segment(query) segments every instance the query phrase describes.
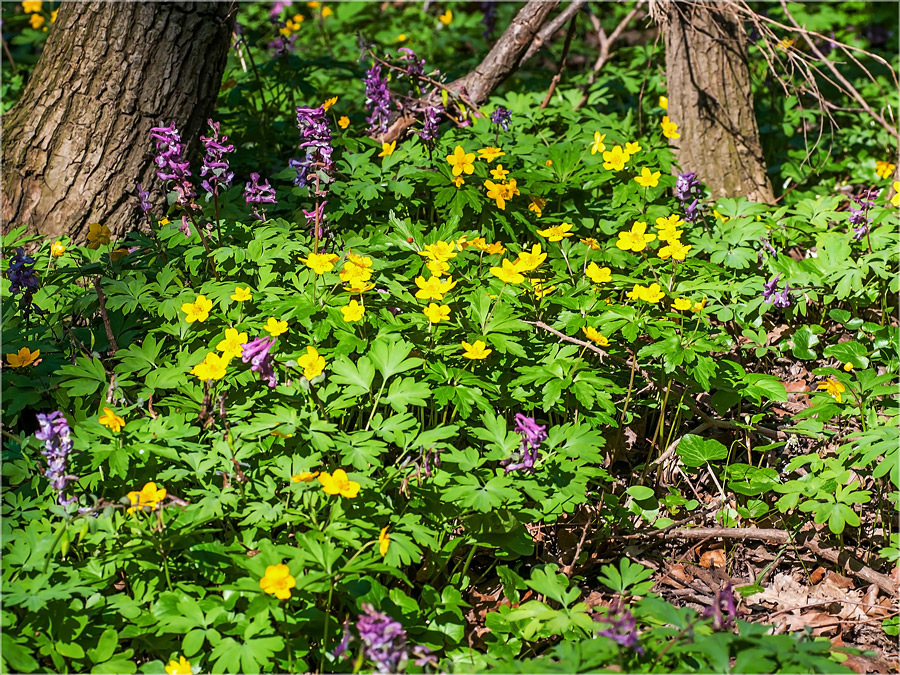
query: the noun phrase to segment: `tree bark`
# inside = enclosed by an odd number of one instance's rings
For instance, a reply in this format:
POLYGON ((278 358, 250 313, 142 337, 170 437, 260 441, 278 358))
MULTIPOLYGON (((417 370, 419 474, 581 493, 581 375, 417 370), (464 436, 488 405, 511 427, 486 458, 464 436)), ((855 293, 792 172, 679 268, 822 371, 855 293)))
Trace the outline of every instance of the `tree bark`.
POLYGON ((730 0, 704 1, 657 0, 654 14, 664 26, 669 117, 677 124, 681 138, 673 142, 675 154, 682 171, 694 171, 710 190, 713 198, 745 196, 756 202, 775 203, 772 186, 767 174, 754 109, 748 62, 747 36, 742 23, 732 8, 730 0))
MULTIPOLYGON (((149 134, 150 127, 175 122, 191 153, 197 149, 199 134, 213 108, 223 74, 233 26, 232 3, 201 3, 63 2, 42 55, 20 101, 2 119, 2 200, 0 204, 4 232, 24 224, 29 232, 55 237, 66 235, 83 242, 90 223, 101 222, 118 237, 139 226, 135 183, 151 186, 155 180, 149 134)), ((162 199, 157 185, 152 193, 162 199)))

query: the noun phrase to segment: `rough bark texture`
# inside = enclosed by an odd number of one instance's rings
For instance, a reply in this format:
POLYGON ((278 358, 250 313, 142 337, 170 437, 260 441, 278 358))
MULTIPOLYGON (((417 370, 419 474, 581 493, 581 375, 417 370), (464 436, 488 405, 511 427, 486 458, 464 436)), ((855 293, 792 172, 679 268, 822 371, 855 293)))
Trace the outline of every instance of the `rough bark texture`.
MULTIPOLYGON (((520 10, 486 57, 482 61, 476 69, 448 85, 448 89, 464 94, 467 99, 479 107, 500 84, 524 63, 526 53, 550 14, 559 4, 558 0, 530 0, 520 10)), ((394 121, 386 133, 377 137, 380 142, 391 142, 402 138, 405 133, 415 120, 412 116, 402 116, 394 121)))
POLYGON ((161 201, 161 191, 153 169, 149 128, 174 121, 191 151, 197 148, 199 134, 213 108, 224 68, 234 23, 231 3, 198 3, 64 2, 42 55, 19 103, 2 118, 2 201, 0 205, 4 232, 25 223, 29 232, 56 237, 65 234, 83 242, 89 223, 102 222, 118 237, 139 226, 135 183, 153 187, 152 194, 161 201))
POLYGON ((694 171, 711 191, 713 198, 745 196, 757 202, 774 203, 774 194, 766 171, 753 104, 748 63, 747 38, 743 25, 727 1, 706 2, 700 1, 687 2, 664 0, 658 3, 665 34, 668 113, 682 137, 672 143, 682 171, 694 171))

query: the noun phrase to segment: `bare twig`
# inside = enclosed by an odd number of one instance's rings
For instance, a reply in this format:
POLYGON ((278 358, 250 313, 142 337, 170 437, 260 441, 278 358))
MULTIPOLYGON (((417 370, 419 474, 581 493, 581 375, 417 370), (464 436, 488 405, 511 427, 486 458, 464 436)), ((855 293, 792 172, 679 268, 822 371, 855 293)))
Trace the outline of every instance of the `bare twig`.
POLYGON ((119 348, 114 335, 106 308, 106 299, 102 290, 99 277, 94 277, 93 283, 98 299, 99 310, 101 315, 107 337, 113 352, 117 352, 119 348))
POLYGON ((574 0, 558 15, 544 25, 537 34, 521 61, 521 63, 525 63, 532 57, 542 48, 549 43, 554 35, 570 18, 574 18, 575 14, 580 10, 585 3, 585 0, 574 0))
POLYGON ((556 73, 552 79, 545 97, 540 107, 542 110, 546 108, 558 84, 565 69, 569 50, 575 30, 577 15, 573 15, 566 34, 563 50, 560 60, 560 64, 556 73))
POLYGON ((610 59, 612 46, 616 43, 624 30, 640 12, 644 1, 640 0, 636 5, 623 19, 608 37, 598 18, 592 14, 590 18, 597 34, 600 47, 599 54, 586 83, 582 90, 583 94, 582 98, 575 107, 576 111, 588 101, 588 91, 595 81, 598 73, 610 59))

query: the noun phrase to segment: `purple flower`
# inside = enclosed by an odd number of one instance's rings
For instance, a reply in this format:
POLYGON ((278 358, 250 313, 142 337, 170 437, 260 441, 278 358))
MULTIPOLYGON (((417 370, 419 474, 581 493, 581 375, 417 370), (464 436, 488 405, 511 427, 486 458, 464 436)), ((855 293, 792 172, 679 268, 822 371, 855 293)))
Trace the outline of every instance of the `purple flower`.
POLYGON ((275 0, 272 5, 269 13, 270 17, 275 17, 279 16, 284 9, 291 6, 293 4, 293 0, 275 0))
POLYGON ((251 363, 251 371, 257 372, 262 380, 267 381, 269 388, 274 388, 277 383, 277 379, 274 369, 274 359, 270 350, 276 341, 275 337, 266 338, 262 337, 258 337, 251 341, 242 345, 242 361, 245 363, 251 363))
POLYGON ((142 188, 141 184, 137 184, 137 187, 140 205, 141 210, 145 213, 149 213, 152 207, 152 205, 149 200, 149 191, 142 188))
POLYGON ((519 451, 516 455, 500 462, 505 466, 505 473, 523 469, 527 472, 531 472, 538 457, 538 449, 540 445, 547 437, 546 426, 537 424, 535 419, 519 413, 515 415, 516 425, 515 431, 520 434, 522 440, 519 451), (519 459, 518 463, 512 463, 514 458, 519 459))
POLYGON ((784 290, 779 294, 777 293, 773 295, 773 303, 775 307, 784 308, 789 307, 791 304, 792 297, 789 293, 789 286, 786 282, 784 290))
POLYGON ((201 140, 204 144, 206 152, 200 174, 201 177, 210 176, 201 181, 201 187, 209 194, 218 195, 220 187, 226 189, 234 177, 234 173, 229 170, 229 165, 225 155, 234 151, 234 145, 225 145, 228 136, 219 137, 220 123, 209 118, 208 122, 213 134, 209 137, 201 136, 201 140))
POLYGON ((780 278, 780 274, 778 274, 763 285, 763 298, 765 302, 770 303, 772 302, 772 298, 776 291, 780 278))
POLYGON ((343 631, 342 638, 336 649, 332 652, 332 656, 337 659, 342 659, 343 655, 349 651, 349 645, 352 639, 352 635, 350 631, 349 619, 346 619, 343 625, 343 631))
MULTIPOLYGON (((251 180, 246 183, 244 193, 245 203, 250 204, 265 204, 263 203, 277 204, 274 188, 265 179, 260 185, 260 174, 253 172, 250 176, 251 180)), ((265 220, 264 215, 259 213, 255 205, 252 210, 252 215, 259 220, 265 220)))
POLYGON ((401 624, 386 614, 375 610, 371 604, 365 603, 361 605, 364 613, 358 616, 356 627, 364 647, 364 657, 372 663, 377 673, 396 673, 402 671, 408 661, 408 653, 406 641, 406 633, 401 624))
POLYGON ((675 192, 676 196, 679 200, 685 212, 685 222, 694 222, 698 215, 698 206, 699 198, 702 197, 702 185, 695 172, 686 172, 679 175, 676 181, 675 192))
POLYGON ((383 133, 387 131, 390 112, 390 103, 391 97, 386 78, 383 77, 381 63, 376 63, 366 73, 364 81, 366 89, 366 105, 371 112, 367 120, 371 127, 383 133))
POLYGON ((780 278, 779 273, 768 282, 763 285, 763 300, 767 303, 774 304, 775 307, 785 308, 790 306, 792 297, 789 293, 789 286, 786 282, 784 290, 780 293, 777 292, 780 278))
POLYGON ((288 164, 298 172, 293 184, 301 187, 307 185, 309 174, 321 169, 327 173, 331 171, 333 164, 332 158, 333 150, 331 143, 331 131, 323 105, 317 108, 296 108, 297 123, 301 138, 300 149, 305 151, 305 156, 302 160, 290 159, 288 164))
POLYGON ((422 130, 416 132, 422 140, 427 142, 436 140, 439 135, 439 124, 440 116, 443 112, 443 108, 439 106, 430 106, 425 109, 424 116, 424 121, 422 130))
POLYGON ((151 138, 155 141, 157 154, 154 160, 157 167, 157 176, 162 182, 173 181, 173 190, 178 193, 177 202, 180 206, 185 206, 196 196, 190 181, 191 173, 189 166, 189 162, 185 161, 183 154, 185 149, 178 131, 173 123, 168 127, 155 127, 151 129, 151 138))
POLYGON ((310 229, 310 237, 316 237, 320 240, 324 239, 330 233, 324 225, 325 217, 324 211, 327 201, 324 200, 310 211, 303 209, 302 211, 307 220, 307 225, 310 229))
POLYGON ((414 663, 414 665, 421 668, 432 667, 436 668, 438 665, 438 659, 429 648, 422 645, 418 645, 412 648, 412 652, 413 656, 417 657, 414 663))
POLYGON ((503 128, 504 131, 508 131, 512 115, 511 111, 501 106, 496 108, 491 114, 490 119, 491 123, 499 125, 503 128))
POLYGON ((636 628, 636 620, 632 613, 625 607, 623 601, 619 598, 610 605, 607 615, 598 617, 597 622, 609 624, 607 629, 597 632, 598 636, 608 637, 623 647, 631 649, 640 654, 644 654, 644 650, 640 645, 636 628))
MULTIPOLYGON (((295 43, 299 34, 297 33, 291 33, 289 36, 279 35, 267 44, 267 48, 273 52, 272 56, 279 57, 295 51, 295 43)), ((284 22, 275 22, 276 26, 285 27, 284 22)))
POLYGON ((62 412, 56 411, 48 414, 37 413, 37 420, 40 427, 34 436, 39 440, 44 441, 45 449, 41 451, 47 461, 45 476, 57 492, 59 504, 65 507, 76 501, 75 497, 66 497, 65 493, 68 483, 79 478, 68 473, 68 455, 73 451, 73 445, 68 424, 62 412))
POLYGON ((733 628, 735 620, 738 615, 736 601, 731 584, 728 582, 723 588, 717 591, 713 605, 706 607, 701 615, 705 618, 713 618, 713 630, 724 630, 733 628))
POLYGON ((408 47, 403 47, 398 50, 401 54, 400 59, 403 62, 407 62, 407 73, 411 80, 415 80, 424 75, 425 60, 423 59, 419 60, 414 50, 408 47))
POLYGON ((19 302, 19 310, 24 318, 28 318, 33 308, 41 315, 42 311, 33 306, 33 296, 39 285, 39 280, 35 273, 34 267, 35 259, 25 254, 24 247, 18 247, 10 260, 6 274, 11 283, 10 291, 14 296, 21 294, 19 302))
POLYGON ((864 190, 860 195, 851 197, 858 204, 860 208, 850 205, 850 215, 848 221, 850 225, 854 227, 854 240, 860 240, 868 234, 870 220, 868 217, 868 212, 874 204, 880 190, 874 189, 869 190, 864 190))

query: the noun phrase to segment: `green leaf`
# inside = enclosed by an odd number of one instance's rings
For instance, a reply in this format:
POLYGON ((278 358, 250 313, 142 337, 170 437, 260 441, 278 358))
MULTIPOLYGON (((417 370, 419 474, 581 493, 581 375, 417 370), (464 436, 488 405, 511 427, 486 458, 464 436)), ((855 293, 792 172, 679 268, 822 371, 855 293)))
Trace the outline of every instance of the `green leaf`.
POLYGON ((415 358, 407 358, 413 348, 412 344, 401 340, 395 341, 381 337, 372 345, 369 355, 376 368, 385 381, 394 375, 419 366, 423 363, 421 359, 415 358))
POLYGON ((87 654, 91 661, 96 664, 109 660, 112 656, 118 644, 118 632, 114 629, 110 628, 103 631, 98 641, 97 647, 92 649, 87 649, 87 654))
POLYGON ((344 388, 342 393, 347 396, 355 397, 371 391, 371 387, 375 372, 374 366, 368 356, 362 356, 355 364, 347 356, 342 356, 334 361, 332 365, 331 381, 344 388))
POLYGON ((698 467, 703 466, 708 462, 726 458, 728 454, 727 448, 721 443, 713 439, 705 439, 692 434, 685 434, 676 448, 676 453, 687 467, 698 467))
POLYGON ((816 353, 812 351, 812 347, 819 343, 818 337, 814 335, 808 326, 803 326, 794 333, 792 340, 793 344, 792 349, 793 356, 799 359, 806 360, 811 360, 816 358, 816 353))

